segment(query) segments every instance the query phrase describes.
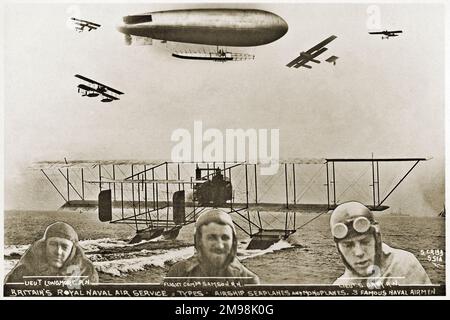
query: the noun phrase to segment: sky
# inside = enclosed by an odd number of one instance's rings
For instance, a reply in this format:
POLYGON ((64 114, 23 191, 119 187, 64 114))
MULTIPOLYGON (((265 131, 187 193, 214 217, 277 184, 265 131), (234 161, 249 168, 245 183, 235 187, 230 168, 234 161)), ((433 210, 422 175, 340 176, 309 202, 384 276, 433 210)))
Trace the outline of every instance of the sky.
POLYGON ((443 4, 415 3, 411 4, 385 3, 369 8, 371 4, 237 3, 146 3, 130 4, 10 3, 3 6, 5 24, 4 32, 4 209, 54 209, 60 206, 50 184, 44 184, 36 191, 40 174, 27 169, 34 161, 74 159, 169 159, 174 145, 170 138, 174 130, 181 128, 193 131, 194 121, 202 121, 204 129, 216 128, 223 132, 227 129, 280 129, 280 158, 369 157, 420 157, 432 158, 420 165, 406 181, 391 205, 397 208, 409 208, 415 214, 431 215, 439 212, 444 204, 445 106, 445 12, 443 4), (255 60, 224 63, 181 60, 171 57, 171 52, 178 48, 202 49, 208 47, 156 42, 151 46, 127 46, 121 33, 115 29, 125 15, 162 10, 217 7, 262 9, 277 14, 289 24, 289 30, 281 39, 266 45, 234 50, 255 55, 255 60), (79 83, 74 74, 81 74, 125 92, 119 101, 105 104, 94 98, 81 97, 75 88, 79 83), (319 57, 322 63, 313 65, 313 69, 291 69, 284 66, 301 52, 307 50, 332 34, 338 38, 327 45, 328 51, 319 57), (368 34, 368 25, 373 18, 373 10, 378 10, 381 29, 402 29, 401 36, 386 40, 368 34), (97 31, 79 33, 68 27, 68 19, 73 15, 102 24, 97 31), (339 56, 336 66, 323 61, 331 55, 339 56))

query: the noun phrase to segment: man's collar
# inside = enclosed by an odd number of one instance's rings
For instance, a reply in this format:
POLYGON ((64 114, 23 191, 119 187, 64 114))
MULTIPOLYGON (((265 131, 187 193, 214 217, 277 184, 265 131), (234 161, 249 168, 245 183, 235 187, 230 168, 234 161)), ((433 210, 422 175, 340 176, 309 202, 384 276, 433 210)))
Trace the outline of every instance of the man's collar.
POLYGON ((195 268, 200 265, 200 262, 197 254, 194 255, 194 256, 190 258, 185 261, 186 263, 186 267, 185 267, 187 272, 190 272, 195 268))
MULTIPOLYGON (((186 267, 185 267, 187 272, 191 272, 194 268, 199 267, 201 267, 201 262, 197 253, 194 256, 187 260, 186 261, 186 267)), ((228 266, 224 269, 228 271, 233 275, 237 272, 239 273, 241 269, 241 264, 238 259, 237 260, 235 256, 233 259, 228 265, 228 266)))

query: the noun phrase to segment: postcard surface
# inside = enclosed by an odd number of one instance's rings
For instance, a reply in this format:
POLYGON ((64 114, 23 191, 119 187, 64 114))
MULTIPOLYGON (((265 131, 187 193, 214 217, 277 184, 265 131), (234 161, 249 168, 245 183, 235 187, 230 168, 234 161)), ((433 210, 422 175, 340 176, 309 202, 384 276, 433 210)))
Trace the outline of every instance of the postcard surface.
POLYGON ((3 297, 90 298, 159 298, 204 297, 238 298, 388 297, 446 296, 445 169, 445 7, 443 3, 270 3, 266 2, 128 3, 31 3, 11 2, 3 4, 4 153, 3 254, 3 297))

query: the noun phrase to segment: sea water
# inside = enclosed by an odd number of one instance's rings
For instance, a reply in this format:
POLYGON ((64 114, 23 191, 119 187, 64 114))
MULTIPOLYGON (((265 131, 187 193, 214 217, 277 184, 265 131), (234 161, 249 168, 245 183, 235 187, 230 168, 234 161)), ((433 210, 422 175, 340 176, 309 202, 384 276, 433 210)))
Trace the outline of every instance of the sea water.
MULTIPOLYGON (((194 226, 192 224, 182 228, 176 240, 164 240, 160 238, 135 244, 127 243, 134 235, 134 227, 127 225, 122 225, 98 222, 95 212, 29 211, 6 211, 4 221, 4 242, 5 272, 10 271, 31 243, 42 237, 47 225, 56 221, 64 221, 72 225, 78 232, 81 245, 87 256, 94 264, 99 273, 100 282, 127 283, 161 283, 171 265, 194 254, 193 239, 194 226)), ((245 250, 251 238, 238 229, 238 256, 242 263, 258 275, 264 284, 330 284, 343 273, 344 269, 329 230, 329 214, 324 214, 298 230, 286 240, 281 240, 264 250, 245 250)), ((445 219, 437 217, 422 217, 381 215, 377 218, 381 228, 383 241, 392 247, 399 248, 409 251, 417 257, 427 272, 432 282, 436 284, 445 283, 445 219), (433 259, 443 253, 442 262, 433 259)), ((267 226, 274 228, 282 227, 284 214, 280 213, 263 214, 267 226)), ((296 221, 298 227, 321 213, 298 213, 296 221)))

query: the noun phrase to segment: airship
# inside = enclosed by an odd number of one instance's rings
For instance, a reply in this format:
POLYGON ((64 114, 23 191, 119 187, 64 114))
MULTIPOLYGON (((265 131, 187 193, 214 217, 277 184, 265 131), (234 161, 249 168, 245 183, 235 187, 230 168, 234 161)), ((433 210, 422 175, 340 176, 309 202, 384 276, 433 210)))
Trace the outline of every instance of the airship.
POLYGON ((222 49, 218 47, 248 47, 264 45, 276 41, 288 32, 288 24, 280 16, 267 11, 252 9, 194 9, 159 11, 125 16, 122 24, 118 26, 118 30, 125 35, 127 42, 131 42, 133 36, 159 40, 184 43, 217 46, 217 52, 177 52, 172 54, 175 58, 196 59, 220 61, 239 60, 247 58, 251 55, 234 53, 222 49))

